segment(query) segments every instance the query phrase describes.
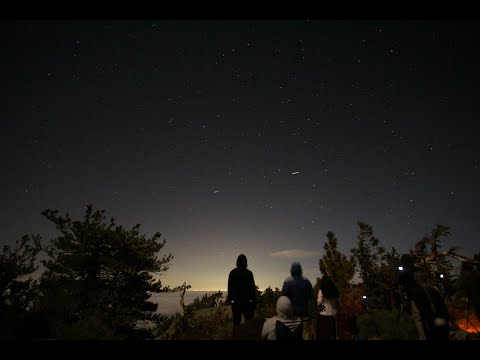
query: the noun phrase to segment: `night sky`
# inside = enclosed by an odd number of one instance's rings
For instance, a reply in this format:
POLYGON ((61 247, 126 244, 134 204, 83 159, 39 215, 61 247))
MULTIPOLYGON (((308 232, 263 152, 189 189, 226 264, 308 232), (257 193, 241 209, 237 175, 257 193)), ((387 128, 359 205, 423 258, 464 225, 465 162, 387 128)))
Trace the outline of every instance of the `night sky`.
POLYGON ((127 228, 139 223, 141 232, 151 237, 158 230, 167 241, 164 251, 175 255, 171 267, 162 278, 164 285, 176 286, 186 282, 195 290, 226 290, 228 274, 240 253, 245 254, 259 288, 280 287, 293 261, 300 261, 311 283, 321 276, 318 266, 328 230, 339 238, 339 249, 348 255, 356 244, 357 220, 371 224, 382 245, 405 252, 439 223, 451 227, 451 236, 443 241, 445 247, 458 245, 460 254, 470 257, 479 252, 478 227, 480 208, 480 146, 478 142, 480 59, 480 23, 460 21, 273 20, 223 21, 178 20, 2 21, 0 25, 1 65, 1 117, 0 242, 12 244, 24 234, 41 234, 45 242, 57 233, 54 226, 39 213, 48 208, 79 218, 90 203, 127 228))

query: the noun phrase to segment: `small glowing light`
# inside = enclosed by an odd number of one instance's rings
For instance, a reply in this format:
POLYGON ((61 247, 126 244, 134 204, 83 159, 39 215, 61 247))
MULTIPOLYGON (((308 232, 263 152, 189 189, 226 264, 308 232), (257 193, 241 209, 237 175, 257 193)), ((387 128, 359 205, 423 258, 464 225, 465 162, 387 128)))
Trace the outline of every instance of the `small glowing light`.
POLYGON ((362 298, 365 299, 368 297, 365 295, 363 295, 362 298))
POLYGON ((444 274, 440 274, 440 278, 444 279, 442 278, 444 278, 444 274))
POLYGON ((399 266, 398 269, 399 271, 403 271, 405 269, 401 266, 399 266))

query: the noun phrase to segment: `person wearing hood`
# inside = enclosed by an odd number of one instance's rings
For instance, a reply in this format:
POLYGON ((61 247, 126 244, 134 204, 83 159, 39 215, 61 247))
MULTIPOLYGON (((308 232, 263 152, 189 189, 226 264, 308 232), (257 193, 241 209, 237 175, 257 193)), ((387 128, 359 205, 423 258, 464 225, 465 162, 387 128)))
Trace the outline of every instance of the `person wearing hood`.
POLYGON ((276 307, 277 315, 267 319, 264 323, 261 334, 261 340, 279 340, 281 339, 279 335, 280 327, 284 325, 287 330, 291 332, 293 339, 301 340, 302 328, 302 320, 293 314, 293 308, 290 299, 286 296, 280 296, 277 302, 276 307), (283 323, 283 325, 277 323, 277 321, 283 323))
POLYGON ((309 314, 309 303, 314 297, 314 293, 312 284, 306 277, 302 276, 302 268, 300 262, 293 262, 290 270, 291 276, 285 279, 282 289, 282 295, 288 296, 292 303, 293 311, 294 315, 300 317, 307 317, 309 314))
POLYGON ((240 254, 237 259, 236 264, 236 268, 230 271, 228 279, 227 302, 232 306, 233 328, 233 335, 236 335, 241 322, 242 314, 246 322, 253 318, 254 314, 256 301, 255 297, 256 293, 256 287, 253 274, 247 267, 247 259, 244 254, 240 254))
POLYGON ((291 301, 293 309, 293 314, 301 318, 304 324, 304 339, 309 339, 309 332, 311 323, 309 315, 309 303, 314 301, 314 293, 312 284, 306 277, 302 276, 302 268, 300 262, 293 262, 290 270, 291 276, 286 278, 284 281, 282 289, 282 295, 287 296, 291 301))

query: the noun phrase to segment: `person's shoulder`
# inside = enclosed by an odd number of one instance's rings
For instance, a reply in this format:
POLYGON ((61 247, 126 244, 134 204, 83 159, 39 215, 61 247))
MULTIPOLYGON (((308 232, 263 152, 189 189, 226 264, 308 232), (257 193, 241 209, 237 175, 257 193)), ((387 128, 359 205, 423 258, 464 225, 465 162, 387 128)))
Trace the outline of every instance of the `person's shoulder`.
POLYGON ((279 319, 278 316, 274 315, 274 316, 266 318, 265 317, 264 324, 269 324, 273 322, 274 323, 279 319))
POLYGON ((311 282, 307 277, 303 276, 302 277, 303 281, 309 285, 312 286, 312 283, 311 282))
POLYGON ((263 322, 262 328, 262 332, 265 331, 269 331, 273 328, 275 327, 276 322, 278 319, 278 317, 276 316, 272 316, 274 317, 266 318, 263 322))

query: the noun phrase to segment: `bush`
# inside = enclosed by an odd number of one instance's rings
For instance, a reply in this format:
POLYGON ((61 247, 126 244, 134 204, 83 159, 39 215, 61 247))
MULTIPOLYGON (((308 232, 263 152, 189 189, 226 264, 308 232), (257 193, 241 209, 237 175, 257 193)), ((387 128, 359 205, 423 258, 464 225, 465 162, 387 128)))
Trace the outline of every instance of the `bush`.
POLYGON ((401 312, 399 317, 399 312, 395 310, 385 310, 375 309, 368 313, 364 313, 358 316, 358 325, 360 330, 359 337, 361 339, 384 339, 407 340, 413 340, 418 339, 417 331, 414 322, 409 314, 405 312, 401 312))

